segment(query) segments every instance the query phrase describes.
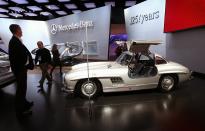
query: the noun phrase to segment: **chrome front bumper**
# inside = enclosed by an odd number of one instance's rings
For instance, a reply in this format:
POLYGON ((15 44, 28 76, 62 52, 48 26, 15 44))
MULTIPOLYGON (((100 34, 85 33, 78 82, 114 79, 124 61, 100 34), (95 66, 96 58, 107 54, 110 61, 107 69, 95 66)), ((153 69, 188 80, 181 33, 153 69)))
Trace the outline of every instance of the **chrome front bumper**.
POLYGON ((65 92, 69 94, 74 93, 74 90, 70 89, 67 88, 67 85, 65 79, 65 72, 63 75, 63 87, 61 89, 62 92, 65 92))

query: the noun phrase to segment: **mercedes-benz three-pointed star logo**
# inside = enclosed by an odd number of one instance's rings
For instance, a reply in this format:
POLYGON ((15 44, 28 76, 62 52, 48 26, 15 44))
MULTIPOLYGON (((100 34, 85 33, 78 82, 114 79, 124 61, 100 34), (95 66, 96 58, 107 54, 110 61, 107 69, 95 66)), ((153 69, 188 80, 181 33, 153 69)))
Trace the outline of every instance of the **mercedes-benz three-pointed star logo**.
POLYGON ((53 35, 57 33, 57 25, 56 24, 52 24, 51 27, 51 32, 53 35))

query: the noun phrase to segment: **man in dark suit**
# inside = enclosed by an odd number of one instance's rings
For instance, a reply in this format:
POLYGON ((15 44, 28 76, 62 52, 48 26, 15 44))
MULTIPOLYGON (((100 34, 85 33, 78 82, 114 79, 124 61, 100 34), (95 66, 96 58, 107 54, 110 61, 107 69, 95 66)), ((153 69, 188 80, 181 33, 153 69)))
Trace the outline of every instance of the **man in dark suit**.
POLYGON ((33 106, 33 102, 31 102, 27 101, 26 97, 27 85, 27 69, 31 69, 31 71, 34 67, 34 64, 30 53, 28 49, 26 48, 22 42, 21 38, 22 36, 22 31, 20 26, 16 24, 11 24, 9 28, 11 32, 13 35, 9 43, 9 58, 12 72, 13 72, 15 77, 16 77, 17 88, 16 89, 16 95, 15 102, 16 112, 17 116, 22 116, 31 114, 30 108, 33 106))

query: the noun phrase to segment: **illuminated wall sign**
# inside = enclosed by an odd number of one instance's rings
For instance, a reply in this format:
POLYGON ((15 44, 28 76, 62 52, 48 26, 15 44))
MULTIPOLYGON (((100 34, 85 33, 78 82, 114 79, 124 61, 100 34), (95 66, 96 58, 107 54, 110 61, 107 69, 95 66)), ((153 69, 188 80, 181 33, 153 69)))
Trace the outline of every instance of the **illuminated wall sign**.
POLYGON ((82 55, 76 57, 80 58, 85 59, 85 54, 89 54, 89 59, 92 59, 107 60, 108 56, 109 35, 110 27, 111 10, 111 6, 109 5, 110 6, 106 6, 81 12, 81 13, 74 14, 57 18, 55 19, 48 20, 47 25, 48 25, 49 33, 50 33, 49 38, 51 42, 51 44, 58 43, 66 43, 83 42, 87 41, 88 43, 88 49, 85 48, 84 44, 81 45, 84 49, 82 55), (88 28, 86 32, 86 24, 88 28))
MULTIPOLYGON (((125 22, 126 27, 126 31, 128 35, 128 40, 160 40, 164 43, 166 38, 163 29, 164 31, 164 23, 165 5, 166 1, 164 0, 147 0, 138 4, 128 8, 124 10, 125 22)), ((161 45, 155 46, 151 46, 150 49, 153 52, 155 52, 161 55, 166 56, 166 51, 165 53, 166 48, 165 44, 159 44, 161 45)))
POLYGON ((166 0, 166 8, 165 21, 165 25, 164 32, 173 32, 197 27, 201 26, 205 26, 205 0, 166 0))
POLYGON ((151 13, 140 14, 134 15, 136 16, 131 16, 130 21, 130 25, 137 24, 143 24, 145 22, 152 21, 150 20, 158 19, 160 14, 160 12, 159 11, 155 11, 151 13))
POLYGON ((74 23, 67 25, 55 24, 51 24, 51 34, 53 34, 53 35, 57 33, 58 32, 64 32, 69 31, 67 32, 72 31, 86 28, 87 25, 87 28, 94 27, 93 21, 81 21, 78 23, 74 23))

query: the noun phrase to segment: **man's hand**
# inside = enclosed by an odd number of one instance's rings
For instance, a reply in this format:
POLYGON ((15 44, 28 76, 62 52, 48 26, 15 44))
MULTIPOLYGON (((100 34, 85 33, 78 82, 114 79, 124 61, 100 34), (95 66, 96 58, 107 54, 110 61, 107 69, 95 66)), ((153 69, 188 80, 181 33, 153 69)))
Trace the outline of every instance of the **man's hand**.
POLYGON ((34 69, 34 64, 32 62, 31 64, 27 64, 26 67, 27 69, 32 70, 34 69))

